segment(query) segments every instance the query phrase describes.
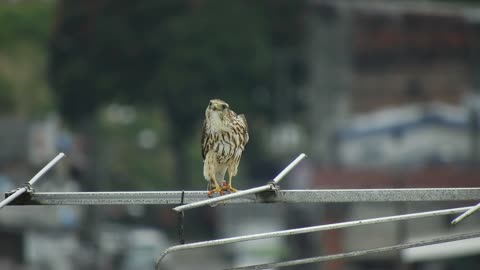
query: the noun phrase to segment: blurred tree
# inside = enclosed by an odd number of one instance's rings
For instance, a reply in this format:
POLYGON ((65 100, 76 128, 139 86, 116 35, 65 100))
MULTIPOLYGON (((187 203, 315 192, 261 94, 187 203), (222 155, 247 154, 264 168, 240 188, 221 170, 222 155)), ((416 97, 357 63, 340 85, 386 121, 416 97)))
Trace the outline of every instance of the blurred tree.
POLYGON ((187 169, 179 167, 185 165, 184 154, 187 140, 196 133, 191 131, 199 126, 208 100, 214 97, 224 98, 240 108, 256 106, 251 99, 256 87, 271 77, 271 26, 265 21, 262 6, 252 1, 136 1, 120 0, 92 1, 60 1, 57 25, 52 43, 50 59, 50 81, 58 100, 60 110, 72 123, 87 119, 103 105, 113 101, 164 107, 169 118, 172 140, 171 144, 176 153, 177 178, 184 181, 188 178, 187 169))
POLYGON ((39 3, 35 1, 18 2, 0 2, 0 114, 12 114, 25 117, 38 115, 39 112, 46 112, 53 109, 53 103, 49 87, 44 76, 46 72, 46 51, 54 6, 50 3, 39 3))
POLYGON ((250 90, 267 74, 271 62, 269 52, 269 35, 256 6, 243 1, 234 1, 227 3, 220 1, 206 1, 199 6, 186 1, 104 1, 94 7, 74 1, 64 1, 62 21, 58 23, 57 34, 53 40, 50 67, 51 81, 55 91, 59 96, 61 109, 69 119, 75 120, 95 111, 101 104, 116 100, 152 105, 162 105, 167 106, 175 119, 187 121, 177 121, 183 127, 190 127, 192 115, 204 107, 209 98, 217 94, 229 94, 238 99, 249 96, 244 93, 235 95, 236 90, 250 90))
POLYGON ((152 190, 176 188, 175 183, 168 181, 174 178, 174 171, 171 150, 168 145, 169 136, 164 113, 157 108, 134 108, 133 106, 112 104, 100 112, 98 125, 97 140, 101 141, 101 166, 109 174, 102 176, 100 188, 113 191, 136 190, 152 190))

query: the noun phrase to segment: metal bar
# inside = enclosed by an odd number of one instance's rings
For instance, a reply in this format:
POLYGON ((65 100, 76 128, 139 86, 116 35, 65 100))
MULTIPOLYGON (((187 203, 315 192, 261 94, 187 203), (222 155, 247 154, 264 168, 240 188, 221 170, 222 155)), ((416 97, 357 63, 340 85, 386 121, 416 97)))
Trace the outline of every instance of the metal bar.
POLYGON ((31 179, 28 183, 28 184, 33 185, 47 172, 59 161, 64 157, 65 157, 65 155, 64 153, 60 153, 46 165, 33 177, 31 179))
MULTIPOLYGON (((441 188, 437 189, 429 188, 421 188, 417 189, 360 189, 304 190, 281 190, 274 192, 265 192, 243 196, 226 201, 225 204, 255 203, 328 203, 351 202, 399 202, 422 201, 461 201, 480 200, 480 188, 441 188)), ((136 204, 177 205, 181 203, 182 191, 148 191, 144 192, 34 192, 29 201, 13 202, 9 205, 99 205, 122 204, 136 204)), ((184 203, 191 203, 203 200, 207 197, 207 191, 184 191, 184 203)))
POLYGON ((353 257, 393 251, 411 248, 431 245, 450 242, 468 239, 473 238, 480 237, 480 232, 474 232, 472 233, 468 233, 425 240, 418 241, 410 243, 402 244, 365 250, 322 256, 300 259, 280 262, 246 266, 226 269, 224 270, 235 270, 270 269, 291 266, 307 264, 313 263, 333 260, 342 259, 353 257))
MULTIPOLYGON (((22 205, 145 205, 149 204, 162 205, 177 205, 181 203, 182 191, 144 191, 142 192, 35 192, 30 200, 18 203, 22 205)), ((184 191, 184 202, 189 203, 196 202, 207 198, 207 191, 184 191)), ((233 201, 236 203, 247 203, 256 201, 254 197, 248 198, 239 198, 233 201)))
POLYGON ((270 190, 275 190, 277 185, 283 178, 287 174, 302 160, 307 156, 303 152, 274 178, 272 182, 260 187, 253 188, 222 196, 184 205, 173 208, 173 210, 178 212, 200 207, 207 205, 214 205, 220 202, 235 198, 270 190))
POLYGON ((248 195, 265 191, 270 190, 274 187, 271 183, 266 185, 241 191, 209 199, 207 199, 192 203, 180 206, 173 208, 174 211, 179 212, 207 205, 215 205, 219 202, 225 201, 231 199, 237 198, 248 195))
POLYGON ((306 157, 306 154, 302 153, 294 160, 283 170, 273 179, 273 181, 276 185, 277 184, 301 161, 306 157))
POLYGON ((27 186, 31 186, 37 182, 40 178, 41 177, 61 159, 65 156, 64 153, 60 153, 46 165, 36 174, 29 180, 25 186, 18 189, 12 194, 8 197, 3 200, 0 204, 0 209, 12 202, 14 200, 25 192, 27 191, 27 186))
POLYGON ((344 228, 381 223, 420 218, 431 217, 436 216, 453 214, 463 212, 471 207, 463 207, 461 208, 457 208, 431 211, 415 213, 376 218, 367 219, 352 221, 330 224, 321 225, 302 228, 285 230, 280 231, 233 237, 220 239, 173 246, 167 249, 162 253, 157 261, 156 270, 160 269, 160 263, 167 254, 178 251, 198 248, 215 246, 246 241, 293 235, 323 231, 344 228))
POLYGON ((462 221, 464 219, 471 215, 475 212, 479 210, 480 208, 480 203, 476 205, 456 218, 450 223, 453 225, 455 225, 462 221))
POLYGON ((10 203, 22 194, 27 191, 27 188, 25 187, 24 187, 17 189, 15 192, 8 197, 3 200, 0 204, 0 209, 2 208, 10 203))

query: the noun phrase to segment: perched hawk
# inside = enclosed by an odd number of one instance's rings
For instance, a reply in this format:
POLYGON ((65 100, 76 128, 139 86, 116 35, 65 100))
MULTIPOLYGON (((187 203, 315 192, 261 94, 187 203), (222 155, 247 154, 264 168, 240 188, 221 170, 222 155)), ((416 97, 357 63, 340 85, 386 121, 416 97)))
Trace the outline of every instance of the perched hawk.
POLYGON ((204 162, 204 169, 203 171, 205 179, 209 182, 208 187, 209 192, 207 196, 211 197, 217 191, 221 196, 225 191, 236 192, 237 190, 232 187, 232 177, 236 175, 241 156, 249 139, 246 117, 242 114, 238 115, 231 109, 227 103, 219 99, 214 99, 210 101, 205 113, 205 119, 203 123, 202 132, 201 145, 204 162), (226 171, 229 175, 228 185, 221 187, 218 181, 223 181, 226 171))

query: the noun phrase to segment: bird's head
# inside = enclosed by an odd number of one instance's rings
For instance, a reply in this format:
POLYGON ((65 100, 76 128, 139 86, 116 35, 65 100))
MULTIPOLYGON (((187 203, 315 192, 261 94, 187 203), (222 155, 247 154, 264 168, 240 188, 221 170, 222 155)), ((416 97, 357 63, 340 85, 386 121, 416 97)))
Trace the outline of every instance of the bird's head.
POLYGON ((209 120, 213 122, 223 122, 230 110, 229 106, 225 101, 218 99, 211 99, 205 113, 206 115, 207 120, 209 120))

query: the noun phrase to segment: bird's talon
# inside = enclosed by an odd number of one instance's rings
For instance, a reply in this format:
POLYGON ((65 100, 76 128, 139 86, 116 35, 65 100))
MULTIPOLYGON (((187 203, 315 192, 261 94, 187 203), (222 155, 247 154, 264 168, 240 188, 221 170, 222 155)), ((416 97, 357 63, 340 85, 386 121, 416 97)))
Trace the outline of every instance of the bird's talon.
POLYGON ((226 188, 227 190, 233 193, 237 192, 238 190, 234 188, 230 185, 227 185, 226 188))
POLYGON ((219 186, 217 186, 217 187, 209 191, 207 195, 209 198, 213 197, 213 195, 217 192, 221 195, 223 195, 223 189, 219 186))

